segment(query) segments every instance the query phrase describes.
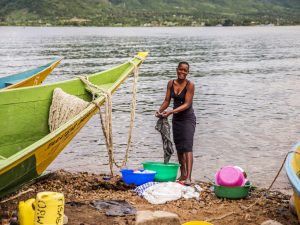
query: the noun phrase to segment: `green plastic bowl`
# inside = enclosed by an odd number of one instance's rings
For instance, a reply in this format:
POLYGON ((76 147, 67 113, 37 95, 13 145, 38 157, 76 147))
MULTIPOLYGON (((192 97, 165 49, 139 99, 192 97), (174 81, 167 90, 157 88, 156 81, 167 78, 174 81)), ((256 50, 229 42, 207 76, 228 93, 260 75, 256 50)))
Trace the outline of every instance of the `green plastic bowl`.
POLYGON ((175 181, 177 176, 178 169, 180 165, 181 164, 173 163, 168 163, 166 164, 158 162, 142 162, 143 166, 145 170, 152 170, 157 172, 157 174, 155 176, 155 181, 163 182, 170 181, 175 181))
POLYGON ((230 187, 226 186, 221 186, 214 184, 214 191, 216 195, 217 196, 222 198, 233 199, 241 199, 247 197, 251 188, 251 183, 246 183, 246 185, 241 187, 241 186, 230 187))

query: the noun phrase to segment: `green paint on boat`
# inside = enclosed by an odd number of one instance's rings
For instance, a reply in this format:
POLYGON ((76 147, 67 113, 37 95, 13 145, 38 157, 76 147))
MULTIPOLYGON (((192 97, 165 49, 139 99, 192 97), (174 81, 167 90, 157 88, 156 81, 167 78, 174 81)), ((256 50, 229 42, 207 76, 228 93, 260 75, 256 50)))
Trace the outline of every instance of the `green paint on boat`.
MULTIPOLYGON (((84 84, 77 78, 74 79, 45 85, 6 90, 0 92, 0 119, 1 123, 0 130, 0 197, 7 193, 8 188, 13 188, 23 183, 40 175, 36 166, 39 162, 35 155, 35 151, 43 146, 50 146, 51 141, 61 135, 69 129, 75 124, 91 116, 97 112, 95 105, 91 104, 86 110, 53 132, 49 132, 48 122, 49 110, 51 104, 53 91, 56 88, 60 88, 65 92, 87 101, 91 101, 91 95, 86 89, 84 84), (6 182, 12 180, 8 186, 6 182)), ((148 53, 141 53, 142 57, 139 55, 128 62, 105 71, 88 76, 90 81, 95 84, 113 93, 119 86, 132 72, 134 68, 133 64, 139 66, 148 53)), ((67 142, 58 148, 63 148, 70 141, 67 137, 61 139, 67 142)), ((98 102, 102 103, 105 97, 99 97, 98 102)))
POLYGON ((35 168, 36 162, 35 158, 36 157, 32 156, 27 159, 19 164, 15 167, 2 174, 1 173, 0 180, 1 188, 0 192, 0 196, 4 196, 11 193, 15 191, 23 184, 27 181, 31 180, 33 177, 37 177, 38 175, 35 168))

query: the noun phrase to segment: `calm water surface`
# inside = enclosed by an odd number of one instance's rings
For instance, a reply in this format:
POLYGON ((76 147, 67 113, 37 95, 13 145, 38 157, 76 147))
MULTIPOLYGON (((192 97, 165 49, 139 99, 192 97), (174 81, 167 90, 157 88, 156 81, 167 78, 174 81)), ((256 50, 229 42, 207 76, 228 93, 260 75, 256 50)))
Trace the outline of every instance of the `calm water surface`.
MULTIPOLYGON (((205 176, 212 178, 217 169, 225 165, 238 165, 244 168, 253 182, 257 185, 268 186, 276 174, 287 152, 300 138, 300 38, 300 27, 228 27, 196 28, 44 28, 0 27, 0 77, 47 63, 53 56, 64 56, 61 64, 47 79, 45 84, 69 79, 77 75, 88 74, 104 70, 129 60, 137 51, 149 51, 150 55, 141 67, 138 89, 138 103, 132 150, 130 157, 130 167, 139 168, 142 161, 162 161, 163 156, 161 139, 154 127, 157 119, 153 116, 164 98, 167 81, 176 77, 175 68, 180 60, 187 60, 191 66, 189 78, 195 82, 196 90, 194 100, 194 106, 197 118, 197 125, 194 143, 194 153, 195 159, 193 176, 197 179, 206 180, 205 176)), ((108 172, 108 160, 98 116, 94 116, 65 149, 49 168, 49 170, 64 169, 72 171, 85 171, 99 173, 108 172)), ((123 159, 129 122, 129 106, 131 95, 131 78, 118 89, 113 98, 114 136, 117 159, 123 159)), ((284 170, 274 186, 281 188, 289 187, 284 170)), ((171 159, 176 162, 176 155, 171 159)))

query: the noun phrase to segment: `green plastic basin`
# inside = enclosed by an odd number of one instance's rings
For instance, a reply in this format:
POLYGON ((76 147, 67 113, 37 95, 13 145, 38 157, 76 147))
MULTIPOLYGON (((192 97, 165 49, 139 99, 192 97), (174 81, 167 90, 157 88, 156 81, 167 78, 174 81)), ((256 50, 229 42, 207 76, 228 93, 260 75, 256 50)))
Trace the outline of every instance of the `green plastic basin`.
POLYGON ((214 191, 216 195, 217 196, 222 198, 235 199, 241 199, 247 197, 249 193, 249 191, 251 187, 251 183, 246 184, 245 186, 234 186, 236 187, 221 186, 214 184, 214 191))
POLYGON ((178 169, 180 165, 181 164, 173 163, 168 163, 166 164, 158 162, 142 162, 143 166, 145 170, 152 170, 157 172, 157 174, 155 176, 155 181, 163 182, 170 181, 175 181, 177 176, 178 169))

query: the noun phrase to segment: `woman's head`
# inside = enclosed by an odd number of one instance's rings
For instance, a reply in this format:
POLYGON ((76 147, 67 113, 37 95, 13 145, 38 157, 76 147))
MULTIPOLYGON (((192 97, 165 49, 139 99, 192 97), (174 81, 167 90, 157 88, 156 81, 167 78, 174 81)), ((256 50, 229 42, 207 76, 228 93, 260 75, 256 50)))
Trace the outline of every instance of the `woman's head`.
POLYGON ((181 62, 180 61, 177 67, 177 75, 178 79, 182 80, 186 79, 187 74, 188 76, 189 70, 189 63, 184 61, 181 62))

